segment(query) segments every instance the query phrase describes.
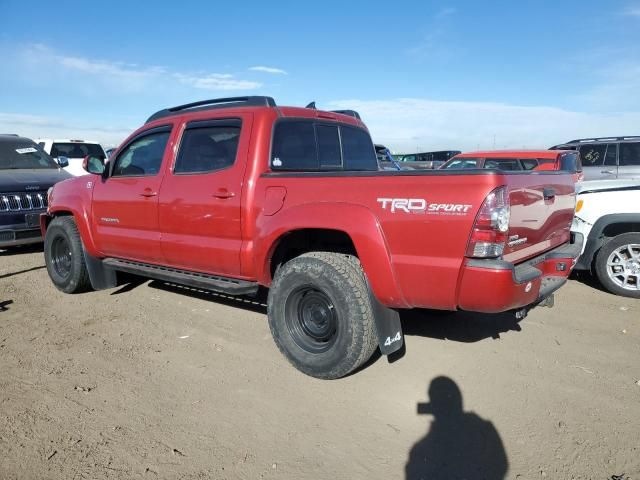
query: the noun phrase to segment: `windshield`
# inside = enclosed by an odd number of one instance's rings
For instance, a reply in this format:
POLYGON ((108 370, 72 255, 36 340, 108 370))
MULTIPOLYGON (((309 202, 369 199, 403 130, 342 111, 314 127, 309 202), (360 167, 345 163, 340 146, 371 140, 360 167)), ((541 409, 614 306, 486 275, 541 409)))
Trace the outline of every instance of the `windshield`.
POLYGON ((58 164, 38 146, 32 142, 16 140, 0 141, 0 170, 11 169, 54 169, 59 168, 58 164))
POLYGON ((103 149, 99 144, 87 143, 53 143, 51 151, 51 156, 55 158, 62 156, 70 158, 83 158, 88 155, 100 158, 104 161, 105 157, 103 149))

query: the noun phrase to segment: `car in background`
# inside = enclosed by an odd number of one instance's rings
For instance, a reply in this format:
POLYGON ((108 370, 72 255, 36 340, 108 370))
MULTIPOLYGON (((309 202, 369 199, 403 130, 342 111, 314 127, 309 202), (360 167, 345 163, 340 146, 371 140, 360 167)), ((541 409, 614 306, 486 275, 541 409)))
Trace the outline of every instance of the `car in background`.
POLYGON ((458 150, 449 150, 445 151, 437 151, 397 155, 397 160, 404 170, 405 167, 411 167, 411 169, 433 169, 438 168, 452 157, 462 152, 458 150))
POLYGON ((577 201, 571 231, 584 237, 582 252, 574 269, 593 272, 605 289, 614 294, 640 299, 640 179, 616 179, 609 180, 586 181, 577 186, 577 201))
POLYGON ((106 156, 107 154, 107 159, 110 158, 117 149, 117 147, 110 147, 105 150, 106 156))
POLYGON ((102 146, 98 142, 73 139, 38 139, 37 142, 45 152, 55 159, 66 158, 69 165, 64 169, 75 176, 85 175, 86 173, 82 166, 83 161, 85 157, 91 156, 106 160, 108 157, 102 146))
POLYGON ((385 145, 375 144, 374 146, 378 163, 380 170, 389 171, 396 171, 402 169, 389 150, 385 145))
POLYGON ((579 153, 575 151, 547 150, 523 150, 519 151, 511 150, 509 151, 488 151, 470 152, 457 155, 440 167, 442 169, 493 169, 505 171, 534 171, 553 170, 570 172, 573 176, 575 183, 583 179, 581 162, 579 153))
POLYGON ((68 173, 36 144, 33 140, 15 135, 0 134, 0 249, 20 245, 41 242, 42 238, 39 221, 41 213, 45 213, 48 205, 48 189, 58 182, 71 177, 68 173))
POLYGON ((580 154, 585 180, 625 178, 640 178, 640 136, 624 136, 622 137, 609 137, 577 139, 551 147, 551 150, 577 150, 580 154))

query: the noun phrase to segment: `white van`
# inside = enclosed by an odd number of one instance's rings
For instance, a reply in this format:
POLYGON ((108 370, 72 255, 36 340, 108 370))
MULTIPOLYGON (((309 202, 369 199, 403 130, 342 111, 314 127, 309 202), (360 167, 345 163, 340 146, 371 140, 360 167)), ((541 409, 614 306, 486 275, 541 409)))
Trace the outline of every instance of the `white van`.
POLYGON ((107 156, 102 146, 97 142, 73 139, 39 139, 35 141, 44 149, 44 151, 56 160, 60 157, 64 157, 68 159, 69 165, 64 169, 74 176, 78 176, 86 174, 82 167, 82 162, 85 156, 89 155, 98 157, 106 160, 107 156))

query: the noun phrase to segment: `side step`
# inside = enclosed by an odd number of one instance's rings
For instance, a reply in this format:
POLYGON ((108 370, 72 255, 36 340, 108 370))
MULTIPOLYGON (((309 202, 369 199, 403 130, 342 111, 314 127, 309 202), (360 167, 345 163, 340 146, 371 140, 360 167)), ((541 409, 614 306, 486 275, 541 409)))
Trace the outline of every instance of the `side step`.
POLYGON ((104 266, 115 270, 139 275, 155 279, 228 294, 233 295, 251 295, 256 293, 258 289, 258 283, 231 278, 177 269, 173 268, 114 258, 105 258, 102 262, 104 266))

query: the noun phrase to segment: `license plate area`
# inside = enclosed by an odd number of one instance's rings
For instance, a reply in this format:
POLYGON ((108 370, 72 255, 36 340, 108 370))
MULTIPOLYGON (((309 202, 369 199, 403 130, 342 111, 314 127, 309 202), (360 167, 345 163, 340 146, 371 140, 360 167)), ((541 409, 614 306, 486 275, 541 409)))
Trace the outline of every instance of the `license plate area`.
POLYGON ((27 227, 31 227, 35 228, 40 226, 40 214, 38 213, 28 213, 30 214, 25 214, 25 222, 27 226, 27 227))

